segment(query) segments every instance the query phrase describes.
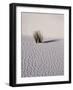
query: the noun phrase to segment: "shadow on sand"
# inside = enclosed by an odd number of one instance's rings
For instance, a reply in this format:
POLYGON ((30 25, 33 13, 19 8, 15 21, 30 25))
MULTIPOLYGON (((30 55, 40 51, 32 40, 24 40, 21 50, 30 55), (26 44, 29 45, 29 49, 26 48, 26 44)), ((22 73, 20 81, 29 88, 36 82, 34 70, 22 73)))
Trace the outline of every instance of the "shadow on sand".
POLYGON ((44 41, 40 43, 45 43, 56 42, 60 40, 61 39, 56 39, 54 40, 44 41))

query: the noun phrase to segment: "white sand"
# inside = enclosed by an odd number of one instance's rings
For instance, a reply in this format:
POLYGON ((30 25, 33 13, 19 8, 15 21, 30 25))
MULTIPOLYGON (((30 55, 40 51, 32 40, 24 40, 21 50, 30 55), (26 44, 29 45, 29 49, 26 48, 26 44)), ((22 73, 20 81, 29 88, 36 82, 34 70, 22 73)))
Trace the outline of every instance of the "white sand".
POLYGON ((46 76, 53 76, 60 75, 58 76, 63 75, 64 75, 64 42, 63 38, 62 40, 59 40, 54 42, 42 43, 36 44, 33 38, 29 37, 22 37, 21 48, 21 60, 22 58, 21 63, 21 76, 24 77, 31 77, 46 76))

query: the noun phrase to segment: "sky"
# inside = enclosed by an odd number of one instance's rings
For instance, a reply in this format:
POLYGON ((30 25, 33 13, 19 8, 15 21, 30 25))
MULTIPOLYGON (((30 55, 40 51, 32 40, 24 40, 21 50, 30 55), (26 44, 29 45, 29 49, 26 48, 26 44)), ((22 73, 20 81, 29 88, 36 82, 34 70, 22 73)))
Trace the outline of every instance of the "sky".
POLYGON ((63 14, 59 14, 45 13, 31 13, 27 12, 26 14, 26 12, 22 12, 21 16, 21 20, 22 24, 21 22, 22 28, 22 35, 29 36, 33 36, 33 33, 36 31, 40 31, 44 38, 61 38, 59 39, 64 38, 64 15, 63 14))

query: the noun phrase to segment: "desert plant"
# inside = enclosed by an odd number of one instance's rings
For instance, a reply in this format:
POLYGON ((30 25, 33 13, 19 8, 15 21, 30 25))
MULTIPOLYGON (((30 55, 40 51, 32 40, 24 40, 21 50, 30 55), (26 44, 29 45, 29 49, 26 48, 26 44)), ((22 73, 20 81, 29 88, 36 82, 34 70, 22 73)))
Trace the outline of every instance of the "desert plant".
POLYGON ((41 31, 36 31, 36 33, 35 31, 33 35, 36 43, 41 43, 43 39, 43 37, 40 32, 41 31))

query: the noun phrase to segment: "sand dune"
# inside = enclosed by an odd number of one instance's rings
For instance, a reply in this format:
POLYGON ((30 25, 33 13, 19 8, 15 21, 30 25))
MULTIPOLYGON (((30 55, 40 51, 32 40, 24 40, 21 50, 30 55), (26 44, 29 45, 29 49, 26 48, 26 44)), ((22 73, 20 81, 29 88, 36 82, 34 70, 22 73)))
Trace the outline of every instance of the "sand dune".
POLYGON ((45 43, 40 43, 36 44, 34 40, 34 38, 25 36, 26 37, 22 36, 21 49, 21 77, 31 77, 46 76, 55 76, 60 75, 58 76, 63 75, 64 75, 64 41, 65 40, 61 39, 57 41, 45 43))

